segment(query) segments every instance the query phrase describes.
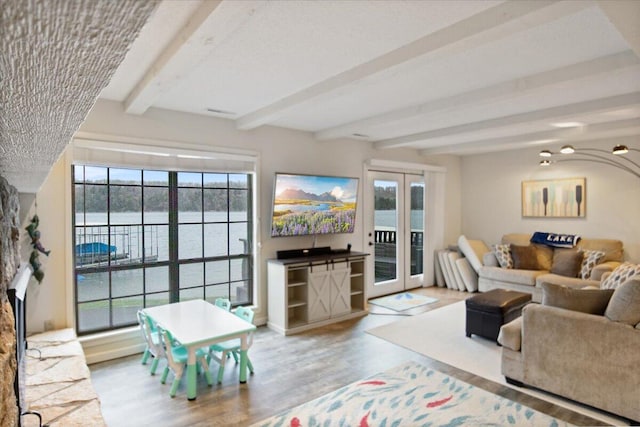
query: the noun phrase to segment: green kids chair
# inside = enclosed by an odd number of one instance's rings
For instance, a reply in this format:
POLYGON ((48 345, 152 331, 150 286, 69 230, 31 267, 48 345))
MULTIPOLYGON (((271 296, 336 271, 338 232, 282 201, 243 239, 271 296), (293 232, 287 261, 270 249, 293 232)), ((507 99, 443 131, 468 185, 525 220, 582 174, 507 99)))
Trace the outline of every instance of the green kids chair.
MULTIPOLYGON (((168 364, 164 371, 160 383, 165 384, 170 369, 174 374, 174 379, 171 386, 170 393, 170 397, 175 397, 178 388, 182 377, 185 370, 188 358, 188 352, 187 348, 179 344, 173 337, 169 331, 158 326, 158 331, 163 342, 168 364)), ((206 352, 199 348, 196 352, 196 358, 199 363, 199 370, 204 372, 208 385, 211 386, 213 382, 212 378, 206 358, 206 352)))
POLYGON ((138 310, 137 316, 140 327, 146 346, 142 358, 141 363, 146 365, 148 361, 149 357, 153 357, 153 361, 149 373, 154 376, 160 359, 164 357, 164 353, 160 336, 154 323, 142 310, 138 310))
MULTIPOLYGON (((221 383, 224 373, 225 361, 228 357, 230 353, 234 358, 237 364, 240 350, 241 351, 241 339, 233 339, 223 342, 214 344, 209 347, 209 359, 215 359, 219 364, 219 368, 216 382, 221 383), (219 352, 221 353, 220 358, 214 353, 219 352)), ((238 307, 235 312, 235 315, 250 323, 253 323, 254 313, 250 308, 242 307, 238 307)), ((254 370, 253 366, 247 355, 247 363, 250 373, 253 374, 254 370)), ((248 348, 251 346, 253 339, 253 332, 249 336, 248 348)))
POLYGON ((231 311, 231 301, 227 298, 216 298, 215 302, 214 300, 214 305, 223 309, 227 311, 231 311))

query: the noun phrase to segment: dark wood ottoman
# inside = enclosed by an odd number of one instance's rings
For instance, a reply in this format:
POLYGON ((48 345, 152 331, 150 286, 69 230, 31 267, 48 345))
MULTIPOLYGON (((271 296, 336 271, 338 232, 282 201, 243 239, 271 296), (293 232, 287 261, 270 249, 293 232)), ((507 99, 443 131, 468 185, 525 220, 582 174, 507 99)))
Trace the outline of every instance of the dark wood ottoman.
POLYGON ((513 320, 521 315, 522 308, 531 301, 531 294, 503 289, 493 289, 493 290, 476 295, 466 300, 466 336, 469 337, 473 334, 478 335, 497 342, 498 336, 501 326, 513 320))

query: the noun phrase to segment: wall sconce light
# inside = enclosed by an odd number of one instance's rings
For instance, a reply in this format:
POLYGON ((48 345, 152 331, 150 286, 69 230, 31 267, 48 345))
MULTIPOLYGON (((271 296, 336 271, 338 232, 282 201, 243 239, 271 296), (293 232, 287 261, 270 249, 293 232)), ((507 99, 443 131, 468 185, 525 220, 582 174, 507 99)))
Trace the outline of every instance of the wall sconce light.
POLYGON ((555 159, 551 160, 549 158, 557 154, 547 150, 540 151, 539 156, 546 158, 540 161, 540 166, 549 166, 553 163, 572 161, 583 161, 592 162, 609 165, 625 171, 639 178, 640 178, 640 164, 629 158, 621 156, 631 151, 640 152, 640 150, 635 148, 630 148, 625 145, 617 145, 610 151, 593 148, 575 148, 570 145, 566 145, 560 148, 559 154, 563 156, 573 154, 582 157, 555 159))

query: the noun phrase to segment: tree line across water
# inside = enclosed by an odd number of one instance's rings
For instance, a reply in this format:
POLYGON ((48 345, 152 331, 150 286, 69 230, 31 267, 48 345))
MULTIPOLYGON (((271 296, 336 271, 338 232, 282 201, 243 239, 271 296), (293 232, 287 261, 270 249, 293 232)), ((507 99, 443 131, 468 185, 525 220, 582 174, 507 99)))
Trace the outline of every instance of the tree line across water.
MULTIPOLYGON (((144 201, 142 187, 138 186, 114 185, 87 185, 77 184, 75 192, 76 211, 95 212, 135 212, 144 210, 146 212, 165 212, 169 210, 169 187, 144 187, 144 201)), ((248 211, 250 196, 248 189, 234 188, 177 188, 179 210, 195 212, 202 210, 204 205, 204 211, 226 211, 228 206, 231 211, 248 211)), ((374 191, 375 201, 375 210, 396 210, 397 187, 380 187, 376 186, 374 191)), ((423 210, 423 187, 411 187, 411 210, 423 210)))
MULTIPOLYGON (((382 187, 376 186, 374 189, 374 206, 375 210, 396 210, 397 191, 398 191, 397 187, 382 187)), ((414 186, 411 189, 411 210, 423 210, 424 205, 423 201, 424 187, 414 186)))
MULTIPOLYGON (((169 212, 169 187, 142 187, 138 186, 102 185, 85 185, 77 184, 75 190, 75 199, 76 211, 95 212, 137 212, 141 211, 150 212, 169 212)), ((189 212, 208 211, 224 212, 228 209, 235 212, 246 211, 250 205, 250 195, 248 189, 234 188, 230 189, 222 188, 177 188, 178 211, 189 212)))

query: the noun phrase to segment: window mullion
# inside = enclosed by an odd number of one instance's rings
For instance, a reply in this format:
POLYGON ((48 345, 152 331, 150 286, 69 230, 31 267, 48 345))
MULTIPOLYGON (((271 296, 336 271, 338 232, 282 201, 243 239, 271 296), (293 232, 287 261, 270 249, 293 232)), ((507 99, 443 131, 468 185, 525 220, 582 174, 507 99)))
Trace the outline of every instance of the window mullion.
MULTIPOLYGON (((113 303, 113 299, 112 266, 112 261, 109 255, 107 259, 108 289, 109 312, 109 328, 114 329, 113 313, 114 309, 113 303)), ((110 179, 111 169, 107 167, 107 178, 106 182, 107 196, 106 202, 107 204, 107 224, 106 228, 107 232, 107 246, 112 247, 111 234, 111 190, 110 179)))
POLYGON ((169 296, 170 302, 177 302, 179 299, 179 275, 178 252, 178 199, 177 176, 177 172, 169 172, 169 243, 169 296))

